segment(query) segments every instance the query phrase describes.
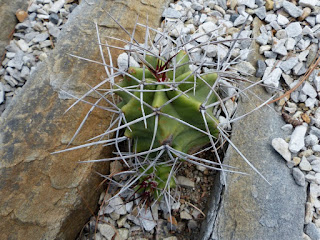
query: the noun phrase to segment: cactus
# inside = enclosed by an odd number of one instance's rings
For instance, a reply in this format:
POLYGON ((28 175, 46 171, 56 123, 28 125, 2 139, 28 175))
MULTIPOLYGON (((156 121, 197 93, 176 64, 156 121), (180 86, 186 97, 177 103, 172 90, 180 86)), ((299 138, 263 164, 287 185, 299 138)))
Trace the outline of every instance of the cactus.
MULTIPOLYGON (((219 59, 217 63, 205 63, 206 51, 200 63, 192 59, 192 50, 184 47, 196 39, 191 39, 185 43, 183 37, 174 40, 165 31, 148 47, 150 27, 142 24, 138 24, 146 28, 146 37, 144 46, 133 42, 134 36, 125 31, 130 36, 131 42, 125 41, 129 47, 123 49, 128 54, 128 68, 124 70, 113 66, 110 51, 111 45, 105 44, 109 54, 110 65, 106 63, 99 34, 98 26, 96 25, 99 46, 102 58, 102 63, 109 78, 93 88, 71 105, 70 109, 81 100, 87 103, 84 99, 91 94, 95 93, 101 96, 93 105, 88 114, 80 125, 70 143, 71 143, 90 114, 101 100, 106 100, 112 107, 105 109, 116 114, 106 132, 89 140, 92 141, 100 138, 100 140, 60 151, 61 152, 102 144, 115 145, 115 156, 107 159, 88 160, 83 162, 91 162, 119 160, 126 164, 128 170, 118 174, 129 174, 130 178, 121 183, 122 187, 114 197, 118 196, 127 191, 131 191, 131 201, 138 194, 142 205, 148 205, 163 198, 170 209, 172 198, 170 190, 176 186, 175 176, 179 163, 185 161, 212 169, 222 171, 224 177, 225 172, 243 173, 235 171, 233 167, 222 164, 217 150, 216 143, 228 142, 259 175, 266 180, 242 154, 230 140, 228 134, 215 117, 213 110, 220 108, 224 113, 229 124, 234 121, 228 113, 224 104, 225 101, 235 101, 241 89, 234 95, 225 96, 218 90, 222 83, 220 73, 223 73, 224 80, 230 78, 240 78, 236 73, 226 71, 231 64, 227 62, 230 58, 231 50, 224 59, 219 59), (214 152, 217 162, 212 161, 199 157, 200 149, 207 145, 214 152), (130 57, 135 57, 140 63, 140 67, 130 67, 130 57), (101 93, 98 88, 105 83, 111 83, 111 88, 101 93), (202 73, 205 65, 209 66, 216 64, 216 70, 202 73), (122 141, 128 150, 125 152, 118 146, 122 141), (114 78, 123 75, 121 83, 115 83, 114 78), (165 46, 161 44, 162 39, 170 43, 165 46), (120 101, 116 100, 115 95, 120 96, 120 101), (110 138, 112 133, 114 137, 110 138)), ((113 176, 105 176, 114 184, 113 176)), ((75 56, 80 59, 97 62, 86 58, 75 56)), ((206 43, 202 44, 202 46, 211 44, 210 40, 206 43)), ((229 82, 227 87, 234 87, 229 82)))

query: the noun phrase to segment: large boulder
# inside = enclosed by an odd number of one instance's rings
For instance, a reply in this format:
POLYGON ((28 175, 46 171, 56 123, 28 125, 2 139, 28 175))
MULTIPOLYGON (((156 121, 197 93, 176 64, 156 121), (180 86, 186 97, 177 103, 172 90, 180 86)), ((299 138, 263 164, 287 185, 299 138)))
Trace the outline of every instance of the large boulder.
POLYGON ((29 1, 21 0, 0 0, 0 21, 1 25, 0 38, 0 62, 5 50, 5 48, 8 44, 10 40, 10 36, 11 36, 14 30, 17 23, 17 19, 15 15, 15 14, 18 9, 27 10, 28 2, 29 1))
MULTIPOLYGON (((161 14, 166 4, 166 0, 155 1, 119 0, 115 1, 99 0, 81 1, 81 5, 73 11, 59 38, 55 48, 46 61, 40 65, 23 88, 22 93, 14 98, 0 119, 0 235, 0 239, 74 239, 90 216, 96 209, 97 199, 101 191, 100 184, 102 180, 95 171, 107 173, 108 164, 78 164, 81 160, 97 159, 110 156, 110 149, 99 146, 53 155, 51 153, 65 148, 91 106, 84 104, 78 104, 64 115, 65 111, 75 100, 68 100, 62 90, 67 91, 77 96, 81 96, 89 89, 87 84, 93 86, 106 78, 103 66, 74 58, 67 54, 72 54, 92 59, 101 62, 95 27, 95 21, 99 25, 102 42, 105 42, 107 36, 130 39, 108 16, 107 10, 124 26, 132 32, 136 16, 143 22, 148 16, 148 25, 159 26, 161 14)), ((103 132, 109 124, 110 117, 104 110, 94 110, 80 133, 74 141, 73 145, 83 144, 86 140, 103 132)), ((136 33, 137 40, 141 40, 145 36, 140 27, 136 33)), ((119 52, 112 49, 112 54, 116 57, 119 52)), ((95 95, 90 100, 95 101, 95 95)))
MULTIPOLYGON (((304 220, 304 213, 306 194, 306 189, 297 185, 294 181, 286 162, 271 146, 272 139, 278 137, 285 137, 280 128, 285 124, 280 115, 271 108, 266 107, 236 122, 233 126, 232 141, 238 148, 265 177, 272 184, 270 185, 251 169, 233 148, 229 146, 223 163, 236 167, 238 171, 250 173, 250 177, 237 174, 227 174, 226 185, 222 183, 220 174, 217 180, 212 194, 211 205, 207 217, 202 227, 202 239, 207 240, 248 239, 258 239, 262 240, 277 239, 287 240, 296 239, 302 239, 304 220)), ((245 102, 240 102, 237 112, 239 116, 250 111, 256 107, 257 101, 253 95, 249 93, 250 99, 245 102)), ((271 96, 260 86, 253 89, 254 94, 266 100, 271 96)), ((253 64, 262 57, 258 54, 258 46, 253 42, 254 50, 248 60, 253 64)), ((254 37, 258 36, 261 21, 256 18, 254 22, 254 37)), ((259 81, 255 77, 252 81, 259 81)))

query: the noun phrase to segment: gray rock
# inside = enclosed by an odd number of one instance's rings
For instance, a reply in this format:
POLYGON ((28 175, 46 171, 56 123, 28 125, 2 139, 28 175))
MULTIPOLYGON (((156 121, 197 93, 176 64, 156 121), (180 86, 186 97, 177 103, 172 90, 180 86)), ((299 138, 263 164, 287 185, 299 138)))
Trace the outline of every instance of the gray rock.
POLYGON ((166 8, 162 14, 162 17, 169 18, 173 18, 177 19, 181 17, 183 15, 180 12, 172 8, 166 8))
POLYGON ((276 138, 272 140, 272 146, 287 162, 291 161, 291 152, 289 150, 289 145, 286 141, 281 138, 276 138))
POLYGON ((193 4, 192 2, 191 8, 197 11, 201 11, 203 9, 203 5, 200 4, 196 2, 194 2, 193 4))
POLYGON ((285 45, 288 51, 289 50, 293 50, 296 44, 296 42, 294 38, 288 38, 285 45))
POLYGON ((282 29, 278 23, 276 22, 278 21, 272 21, 270 24, 270 25, 274 30, 278 31, 282 29))
POLYGON ((27 79, 30 73, 30 69, 26 66, 23 66, 21 72, 21 77, 25 79, 27 79))
POLYGON ((51 13, 49 16, 49 21, 56 25, 59 23, 59 17, 57 13, 51 13))
POLYGON ((287 36, 293 38, 299 36, 301 33, 302 35, 302 30, 301 26, 299 22, 292 22, 294 23, 290 23, 285 29, 287 33, 287 36))
POLYGON ((284 61, 282 61, 279 67, 285 72, 289 71, 289 70, 293 69, 293 68, 297 63, 298 65, 298 58, 296 57, 292 57, 284 61))
POLYGON ((188 212, 184 211, 183 211, 181 212, 180 213, 180 217, 181 219, 190 220, 192 219, 192 217, 188 212))
POLYGON ((262 79, 264 84, 265 84, 270 87, 266 90, 270 92, 275 92, 275 88, 278 88, 279 86, 279 82, 282 72, 280 68, 275 68, 271 73, 272 67, 267 67, 267 68, 264 75, 262 79))
POLYGON ((54 38, 58 38, 60 31, 60 29, 56 26, 51 23, 48 23, 47 26, 49 34, 53 36, 54 38))
POLYGON ((320 232, 319 230, 314 223, 310 223, 306 225, 305 229, 305 233, 313 240, 319 240, 320 238, 320 232))
POLYGON ((265 61, 261 60, 258 60, 257 62, 257 66, 256 77, 261 78, 263 75, 266 69, 266 65, 265 61))
POLYGON ((183 176, 178 176, 177 179, 177 184, 183 186, 183 187, 194 188, 195 186, 195 182, 183 176))
POLYGON ((286 17, 281 14, 279 14, 277 18, 277 20, 278 24, 282 26, 288 24, 289 22, 289 21, 286 17))
POLYGON ((239 15, 234 22, 234 25, 235 27, 241 25, 246 21, 246 17, 242 16, 244 15, 239 15))
POLYGON ((261 45, 266 45, 268 42, 269 36, 267 34, 263 33, 259 35, 260 36, 256 38, 256 42, 257 42, 261 45))
POLYGON ((307 81, 304 84, 304 85, 301 90, 301 92, 311 97, 311 98, 315 98, 317 96, 317 92, 316 91, 311 84, 307 81))
POLYGON ((131 67, 140 67, 140 66, 131 55, 130 58, 130 66, 128 66, 128 54, 126 53, 122 53, 118 56, 117 60, 117 64, 119 69, 123 71, 126 71, 129 67, 133 66, 131 67))
POLYGON ((287 1, 283 1, 283 7, 287 13, 288 12, 292 17, 296 18, 301 16, 303 12, 303 11, 292 3, 287 1))
POLYGON ((51 7, 49 11, 51 13, 56 13, 64 6, 65 2, 65 0, 59 0, 55 2, 54 3, 51 7))
POLYGON ((307 159, 305 159, 307 158, 303 156, 299 165, 299 168, 304 171, 311 171, 312 169, 311 165, 307 159))
POLYGON ((146 231, 151 231, 157 224, 157 222, 153 220, 152 212, 151 212, 149 208, 147 210, 143 209, 140 211, 140 215, 139 217, 143 227, 146 231))
POLYGON ((313 134, 309 134, 305 139, 305 142, 306 146, 313 146, 319 143, 319 140, 317 136, 313 134))
POLYGON ((104 223, 99 223, 98 226, 98 228, 102 236, 106 238, 107 240, 111 240, 115 234, 115 232, 114 227, 108 224, 104 223))
POLYGON ((305 146, 304 139, 307 130, 307 126, 305 125, 300 125, 295 128, 291 136, 291 138, 289 144, 289 149, 292 153, 296 153, 298 152, 305 146))
POLYGON ((5 95, 4 87, 2 82, 0 82, 0 103, 1 105, 4 101, 5 95))
POLYGON ((305 186, 305 177, 302 171, 298 168, 293 168, 293 169, 292 173, 295 181, 299 186, 305 186))
POLYGON ((284 56, 287 55, 287 50, 285 46, 284 46, 286 42, 286 39, 280 39, 280 40, 274 37, 273 40, 272 51, 276 53, 280 54, 284 56))
POLYGON ((16 43, 19 48, 23 51, 26 52, 29 48, 28 44, 22 39, 21 39, 16 42, 16 43))
MULTIPOLYGON (((212 190, 212 201, 206 218, 202 224, 201 230, 202 234, 196 239, 282 239, 286 240, 297 239, 301 239, 301 235, 303 231, 304 221, 305 202, 306 197, 305 188, 297 186, 294 181, 290 171, 282 159, 282 157, 272 149, 270 145, 266 145, 261 139, 271 140, 278 137, 285 138, 285 133, 279 130, 284 123, 281 117, 273 109, 265 108, 260 112, 255 112, 244 119, 240 120, 233 124, 233 132, 232 141, 237 147, 255 166, 267 179, 272 185, 267 185, 262 178, 248 169, 247 164, 232 147, 229 147, 225 156, 224 163, 232 166, 236 166, 242 169, 247 169, 251 172, 250 178, 234 174, 226 174, 226 180, 227 188, 223 184, 223 177, 221 173, 214 181, 215 185, 212 190)), ((236 116, 240 116, 250 111, 256 107, 249 104, 239 103, 236 116)), ((247 60, 254 64, 256 60, 263 58, 258 54, 258 49, 254 46, 251 56, 247 60)), ((271 97, 263 88, 255 88, 254 93, 258 95, 263 99, 267 99, 271 97)), ((254 21, 254 37, 256 37, 261 23, 257 17, 254 21)), ((254 79, 255 82, 260 79, 254 79)))
POLYGON ((277 15, 275 14, 267 14, 265 20, 266 22, 270 23, 277 20, 277 15))
POLYGON ((216 24, 212 22, 206 22, 204 23, 198 27, 201 28, 207 33, 212 32, 218 28, 216 24))
POLYGON ((300 6, 304 7, 308 7, 313 8, 317 5, 319 6, 319 1, 317 0, 300 0, 299 3, 300 6))
POLYGON ((35 43, 43 42, 44 41, 49 38, 49 34, 46 32, 44 33, 42 33, 36 36, 32 41, 35 43))
POLYGON ((276 36, 277 39, 286 39, 287 37, 287 32, 283 29, 279 30, 278 30, 275 36, 276 36))
POLYGON ((249 75, 254 75, 256 71, 256 70, 252 65, 252 64, 246 61, 243 61, 239 63, 240 64, 235 65, 235 69, 239 70, 242 73, 249 75))
POLYGON ((262 20, 265 19, 266 15, 266 10, 265 6, 261 6, 263 7, 260 7, 255 10, 255 14, 262 20))

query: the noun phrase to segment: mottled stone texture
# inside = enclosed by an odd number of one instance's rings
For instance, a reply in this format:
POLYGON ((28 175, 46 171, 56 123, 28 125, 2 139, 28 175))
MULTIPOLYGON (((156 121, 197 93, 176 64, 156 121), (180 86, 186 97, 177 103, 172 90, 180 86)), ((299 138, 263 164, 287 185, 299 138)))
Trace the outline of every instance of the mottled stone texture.
POLYGON ((28 5, 28 1, 24 0, 0 0, 0 23, 1 27, 0 36, 0 60, 4 53, 5 48, 8 44, 10 40, 10 36, 16 25, 18 21, 16 18, 15 14, 18 9, 21 9, 26 10, 28 5))
MULTIPOLYGON (((67 144, 91 106, 84 104, 78 104, 67 113, 63 112, 75 101, 63 99, 62 89, 79 96, 89 89, 87 84, 94 86, 106 77, 103 66, 69 57, 69 53, 99 61, 101 61, 94 22, 99 24, 101 32, 101 39, 104 43, 107 35, 130 40, 111 19, 107 14, 108 10, 120 23, 131 31, 138 14, 143 22, 149 14, 148 25, 153 26, 159 26, 161 14, 166 4, 166 0, 149 2, 145 1, 134 1, 118 0, 114 1, 100 0, 90 1, 81 1, 81 5, 73 11, 59 38, 57 45, 46 61, 39 66, 37 70, 23 88, 23 92, 13 100, 0 119, 0 239, 74 239, 95 209, 99 192, 99 185, 102 180, 94 171, 106 173, 108 168, 107 164, 79 164, 78 161, 105 157, 110 155, 110 149, 104 149, 100 146, 52 155, 52 152, 66 148, 67 144)), ((95 110, 72 145, 80 145, 87 139, 103 132, 108 125, 110 117, 105 111, 95 110)), ((140 27, 136 34, 138 40, 145 36, 140 27)), ((112 54, 116 57, 119 52, 113 50, 112 54)), ((95 96, 91 96, 91 100, 96 101, 95 96)))
MULTIPOLYGON (((262 240, 277 239, 287 240, 294 239, 302 239, 304 219, 304 207, 306 196, 306 190, 295 183, 289 169, 286 165, 286 161, 277 153, 272 149, 271 142, 274 137, 285 137, 280 128, 284 123, 279 114, 268 107, 264 108, 237 122, 233 126, 232 141, 251 162, 267 179, 271 184, 271 186, 252 170, 236 152, 231 146, 228 150, 224 162, 238 168, 235 170, 246 172, 251 176, 245 176, 237 174, 227 174, 226 182, 226 186, 221 185, 221 175, 217 182, 213 192, 212 203, 205 222, 202 229, 202 235, 201 239, 217 239, 221 240, 238 239, 258 239, 262 240)), ((256 97, 250 96, 239 104, 238 115, 241 115, 256 107, 257 101, 256 97)), ((258 53, 258 46, 253 42, 254 52, 248 60, 254 65, 257 60, 262 58, 258 53)), ((254 93, 263 99, 267 99, 270 97, 261 86, 254 89, 254 93)), ((254 19, 254 38, 259 32, 260 20, 254 19)), ((256 81, 259 79, 251 79, 256 81)))

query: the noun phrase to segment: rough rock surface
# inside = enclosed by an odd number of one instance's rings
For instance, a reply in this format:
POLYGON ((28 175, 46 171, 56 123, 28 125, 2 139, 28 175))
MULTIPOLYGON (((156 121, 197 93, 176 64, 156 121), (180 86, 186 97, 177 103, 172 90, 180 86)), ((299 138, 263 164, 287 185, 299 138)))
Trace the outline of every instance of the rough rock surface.
MULTIPOLYGON (((65 148, 90 107, 84 104, 77 105, 64 116, 64 111, 75 101, 66 99, 66 95, 60 90, 67 91, 77 96, 84 94, 88 89, 86 84, 95 85, 106 77, 102 66, 70 57, 69 53, 101 61, 98 47, 94 22, 99 24, 101 37, 104 41, 106 35, 122 38, 127 37, 107 15, 107 11, 118 18, 116 19, 131 32, 134 22, 126 19, 135 19, 138 13, 143 20, 149 14, 148 23, 153 26, 158 25, 166 0, 153 2, 145 1, 113 1, 97 0, 88 2, 84 0, 71 14, 68 22, 61 33, 55 49, 45 62, 38 67, 24 87, 23 92, 14 98, 0 119, 0 174, 1 178, 0 187, 0 239, 74 239, 90 216, 90 211, 95 209, 99 195, 98 186, 101 180, 94 171, 107 172, 107 164, 79 164, 78 161, 104 157, 110 154, 108 149, 100 147, 95 147, 58 154, 51 155, 52 152, 65 148)), ((82 144, 87 139, 103 132, 109 120, 104 111, 97 110, 93 112, 77 138, 73 141, 74 145, 82 144)), ((112 52, 117 56, 120 52, 112 52)))
POLYGON ((0 21, 1 25, 0 38, 0 60, 4 52, 4 48, 8 45, 10 39, 9 37, 14 28, 18 21, 17 20, 15 14, 18 9, 24 9, 26 10, 28 5, 28 1, 22 0, 0 0, 0 21))
MULTIPOLYGON (((266 106, 263 110, 255 112, 244 119, 235 123, 233 127, 232 141, 239 149, 266 178, 272 184, 269 185, 257 174, 250 169, 250 168, 231 146, 228 150, 224 163, 234 166, 240 171, 249 172, 251 176, 242 176, 238 174, 228 174, 226 178, 226 186, 219 184, 222 182, 221 175, 213 192, 212 204, 207 215, 206 223, 202 227, 202 239, 282 239, 286 240, 293 239, 302 239, 304 220, 304 213, 306 193, 304 188, 295 184, 290 172, 281 156, 272 149, 271 144, 271 140, 276 137, 282 137, 280 129, 283 124, 281 117, 276 114, 277 113, 266 106)), ((253 105, 246 103, 238 105, 238 114, 241 115, 251 110, 253 105)), ((266 100, 270 97, 263 88, 258 87, 254 90, 256 94, 266 100)), ((254 31, 255 37, 260 25, 258 18, 254 19, 254 31)), ((257 55, 251 55, 251 61, 255 61, 262 58, 257 55)), ((257 50, 252 52, 258 52, 257 46, 254 46, 257 50)))

